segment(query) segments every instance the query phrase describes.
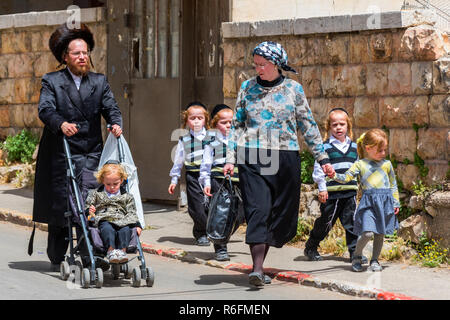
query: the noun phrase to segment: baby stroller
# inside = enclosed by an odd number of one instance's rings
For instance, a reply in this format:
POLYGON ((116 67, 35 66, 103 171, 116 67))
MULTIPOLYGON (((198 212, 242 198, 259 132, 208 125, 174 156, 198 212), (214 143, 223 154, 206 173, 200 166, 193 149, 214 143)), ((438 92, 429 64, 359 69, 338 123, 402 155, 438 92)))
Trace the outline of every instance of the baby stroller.
MULTIPOLYGON (((76 283, 78 282, 82 288, 89 288, 93 283, 98 289, 103 286, 104 277, 103 272, 108 271, 111 266, 113 279, 118 279, 121 273, 125 274, 125 278, 132 278, 132 286, 139 287, 141 283, 141 279, 145 279, 147 286, 153 286, 154 280, 154 273, 152 269, 146 265, 140 241, 135 227, 133 228, 130 242, 127 248, 127 253, 138 253, 137 259, 140 261, 140 266, 134 267, 131 273, 127 264, 137 257, 130 258, 127 263, 121 264, 111 264, 105 259, 106 253, 98 228, 90 226, 85 214, 84 202, 87 196, 88 190, 97 188, 98 184, 95 179, 91 170, 83 169, 80 177, 82 188, 75 175, 74 167, 70 150, 66 137, 63 137, 64 149, 68 169, 67 174, 68 182, 67 186, 68 190, 68 205, 69 211, 64 214, 68 221, 69 237, 69 254, 60 266, 60 275, 62 280, 66 281, 72 275, 76 283), (73 238, 73 233, 72 226, 76 229, 77 238, 73 238), (76 245, 73 244, 76 239, 76 245)), ((118 153, 120 163, 124 162, 124 156, 121 136, 117 138, 118 153)), ((126 181, 122 187, 128 192, 128 184, 126 181)))

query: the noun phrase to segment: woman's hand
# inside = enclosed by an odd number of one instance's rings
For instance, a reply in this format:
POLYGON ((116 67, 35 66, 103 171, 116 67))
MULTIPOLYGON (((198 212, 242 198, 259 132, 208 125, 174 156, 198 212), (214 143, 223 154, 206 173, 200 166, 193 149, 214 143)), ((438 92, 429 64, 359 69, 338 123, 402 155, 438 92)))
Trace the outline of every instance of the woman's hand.
POLYGON ((225 176, 228 174, 231 176, 233 176, 234 172, 234 165, 229 163, 226 163, 224 167, 223 172, 225 176))
POLYGON ((138 236, 140 236, 142 231, 142 228, 138 227, 137 226, 136 231, 138 236))
POLYGON ((330 163, 328 163, 326 164, 321 166, 323 171, 329 178, 333 178, 335 174, 335 171, 333 167, 330 163))

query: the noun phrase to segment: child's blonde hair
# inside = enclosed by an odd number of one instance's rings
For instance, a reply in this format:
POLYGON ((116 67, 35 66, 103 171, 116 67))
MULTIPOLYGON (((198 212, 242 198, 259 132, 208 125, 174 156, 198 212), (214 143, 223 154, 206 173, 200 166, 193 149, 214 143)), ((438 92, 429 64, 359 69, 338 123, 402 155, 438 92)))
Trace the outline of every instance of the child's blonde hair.
POLYGON ((116 174, 122 181, 126 180, 128 176, 123 166, 119 164, 113 163, 108 163, 104 165, 103 166, 99 171, 94 174, 96 178, 99 183, 103 183, 103 181, 104 177, 109 175, 116 174))
POLYGON ((345 115, 347 124, 347 135, 352 141, 353 139, 353 135, 352 126, 353 128, 352 122, 348 114, 345 110, 344 108, 338 107, 334 107, 334 105, 328 115, 327 119, 325 122, 325 129, 326 129, 324 137, 324 141, 326 141, 329 137, 330 128, 331 124, 331 115, 334 114, 339 113, 345 115))
POLYGON ((200 104, 192 104, 184 110, 181 114, 182 122, 182 128, 185 129, 186 127, 189 114, 189 110, 192 108, 201 108, 203 112, 205 119, 205 128, 207 129, 211 128, 209 127, 210 117, 209 113, 205 108, 205 107, 200 104))
POLYGON ((221 110, 213 117, 213 118, 210 123, 210 127, 213 128, 215 128, 217 124, 220 119, 220 113, 224 112, 229 112, 233 113, 233 110, 228 108, 226 108, 221 110))
POLYGON ((365 156, 365 147, 368 146, 368 147, 377 146, 379 150, 384 144, 387 148, 388 143, 388 139, 387 135, 383 130, 376 128, 368 131, 362 134, 357 140, 357 152, 360 159, 364 158, 365 156))

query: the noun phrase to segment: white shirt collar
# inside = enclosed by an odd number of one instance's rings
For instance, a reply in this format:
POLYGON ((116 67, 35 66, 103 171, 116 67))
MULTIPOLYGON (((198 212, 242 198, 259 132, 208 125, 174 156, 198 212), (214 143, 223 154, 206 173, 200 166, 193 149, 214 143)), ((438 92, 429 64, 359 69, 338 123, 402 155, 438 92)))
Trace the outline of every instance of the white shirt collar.
POLYGON ((82 76, 78 76, 72 73, 69 67, 67 67, 67 69, 72 77, 72 78, 74 81, 77 87, 78 90, 79 88, 82 80, 82 76))
POLYGON ((351 140, 347 135, 345 140, 346 141, 342 142, 334 137, 335 136, 331 135, 329 141, 330 143, 341 144, 350 144, 351 142, 351 140))
POLYGON ((200 140, 202 140, 206 135, 206 130, 204 126, 201 131, 196 132, 191 129, 190 130, 190 134, 199 139, 200 140))

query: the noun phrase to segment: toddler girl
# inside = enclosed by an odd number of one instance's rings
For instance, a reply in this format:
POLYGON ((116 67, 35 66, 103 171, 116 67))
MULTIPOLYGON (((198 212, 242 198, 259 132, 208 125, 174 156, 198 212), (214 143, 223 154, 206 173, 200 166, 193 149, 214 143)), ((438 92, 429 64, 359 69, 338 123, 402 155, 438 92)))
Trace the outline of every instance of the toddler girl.
POLYGON ((184 164, 186 171, 186 191, 188 203, 188 212, 194 222, 193 233, 197 245, 204 246, 211 245, 206 235, 206 228, 208 212, 204 202, 204 198, 203 191, 198 181, 201 162, 202 161, 204 148, 207 142, 207 133, 209 118, 209 114, 205 105, 197 101, 195 101, 188 104, 182 114, 182 128, 189 127, 189 133, 183 136, 179 139, 175 155, 174 164, 169 174, 171 178, 171 182, 168 189, 169 194, 173 194, 176 186, 181 175, 181 170, 184 164))
POLYGON ((362 251, 373 235, 374 237, 373 246, 373 250, 369 269, 373 271, 381 271, 382 269, 378 261, 381 251, 385 234, 393 234, 394 230, 398 228, 398 221, 396 215, 398 214, 400 205, 399 196, 394 170, 390 161, 385 159, 388 145, 388 140, 384 131, 379 129, 371 129, 362 135, 357 141, 357 147, 360 160, 356 161, 352 166, 345 174, 339 173, 335 173, 334 180, 343 183, 350 181, 354 178, 358 176, 363 192, 361 200, 355 213, 354 222, 354 233, 359 235, 354 255, 352 261, 352 269, 357 272, 362 271, 361 261, 362 251))
POLYGON ((95 175, 98 182, 102 184, 98 189, 90 191, 86 200, 86 208, 89 208, 89 215, 88 220, 94 221, 94 226, 99 228, 101 237, 107 249, 107 258, 110 263, 124 263, 128 261, 126 254, 126 249, 130 241, 132 228, 137 227, 137 232, 140 236, 142 229, 136 211, 136 207, 134 197, 123 188, 121 188, 123 181, 127 179, 127 174, 122 166, 116 161, 108 161, 95 175))

